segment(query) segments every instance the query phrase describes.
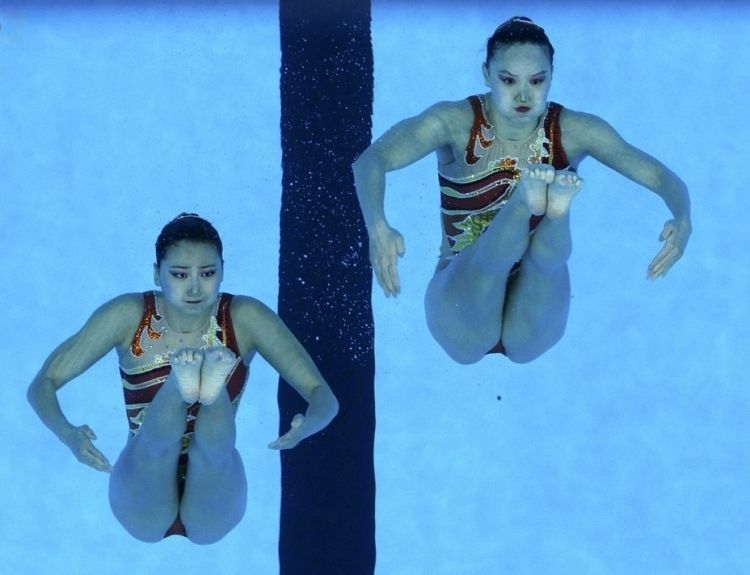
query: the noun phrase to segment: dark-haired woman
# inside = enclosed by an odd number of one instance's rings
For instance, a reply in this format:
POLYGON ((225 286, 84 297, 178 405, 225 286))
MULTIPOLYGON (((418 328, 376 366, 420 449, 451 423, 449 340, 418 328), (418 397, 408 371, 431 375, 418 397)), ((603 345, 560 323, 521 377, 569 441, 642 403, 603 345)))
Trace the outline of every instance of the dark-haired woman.
POLYGON ((389 225, 384 214, 385 173, 410 165, 432 152, 436 153, 440 186, 443 239, 437 269, 427 289, 425 304, 428 326, 435 339, 452 358, 461 363, 475 363, 489 353, 502 353, 515 362, 530 362, 548 350, 563 336, 568 317, 570 290, 567 262, 571 252, 569 211, 572 200, 583 184, 575 171, 588 155, 662 197, 672 215, 659 236, 664 245, 648 267, 649 278, 663 277, 683 253, 691 231, 689 194, 683 182, 659 161, 626 142, 609 124, 595 116, 568 109, 547 100, 552 78, 554 50, 544 30, 527 18, 515 17, 502 24, 487 42, 487 57, 481 69, 489 92, 460 101, 437 103, 418 115, 398 123, 365 150, 353 165, 357 193, 369 233, 371 263, 378 281, 388 297, 401 291, 396 261, 404 252, 404 237, 389 225))
POLYGON ((338 402, 306 352, 274 312, 254 298, 220 293, 223 271, 222 242, 212 224, 194 214, 181 214, 164 227, 156 243, 155 283, 161 290, 121 295, 99 307, 79 331, 53 351, 28 389, 28 399, 41 419, 83 464, 110 473, 110 502, 113 513, 129 533, 141 541, 154 542, 173 534, 183 535, 196 543, 207 544, 220 540, 241 520, 245 510, 247 485, 242 461, 235 447, 235 414, 247 379, 249 364, 257 352, 310 403, 305 414, 295 415, 290 431, 270 444, 271 449, 288 449, 325 427, 337 413, 338 402), (87 370, 113 348, 118 355, 130 431, 126 446, 113 467, 92 442, 97 437, 87 425, 75 426, 64 417, 57 399, 57 390, 87 370))

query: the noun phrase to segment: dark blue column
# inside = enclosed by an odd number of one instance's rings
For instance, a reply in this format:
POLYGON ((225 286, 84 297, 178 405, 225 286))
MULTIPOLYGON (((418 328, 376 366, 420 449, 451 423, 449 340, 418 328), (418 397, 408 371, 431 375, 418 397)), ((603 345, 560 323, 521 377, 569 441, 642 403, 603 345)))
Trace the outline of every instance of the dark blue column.
MULTIPOLYGON (((280 315, 311 355, 340 402, 340 414, 324 432, 281 454, 282 478, 281 522, 279 547, 281 575, 372 575, 375 563, 375 489, 373 451, 375 425, 373 327, 371 300, 372 277, 368 259, 367 236, 355 194, 350 164, 370 142, 373 87, 373 68, 369 0, 280 0, 281 64, 282 205, 278 311, 280 315)), ((292 415, 305 409, 305 402, 282 380, 278 394, 281 432, 288 430, 292 415)))

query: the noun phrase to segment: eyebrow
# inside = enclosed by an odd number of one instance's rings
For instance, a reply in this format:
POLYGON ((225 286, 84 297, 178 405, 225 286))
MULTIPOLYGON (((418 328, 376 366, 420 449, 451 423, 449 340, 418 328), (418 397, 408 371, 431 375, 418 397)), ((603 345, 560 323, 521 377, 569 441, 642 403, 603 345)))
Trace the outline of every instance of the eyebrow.
MULTIPOLYGON (((532 74, 532 77, 542 76, 543 75, 547 75, 549 71, 543 70, 545 71, 541 71, 534 74, 532 74)), ((515 77, 517 76, 511 72, 507 70, 504 69, 499 71, 499 73, 504 74, 515 77)))
MULTIPOLYGON (((177 265, 171 265, 170 264, 169 269, 190 269, 191 266, 177 265)), ((200 266, 199 270, 200 269, 204 269, 217 268, 216 264, 208 264, 206 265, 200 266)))

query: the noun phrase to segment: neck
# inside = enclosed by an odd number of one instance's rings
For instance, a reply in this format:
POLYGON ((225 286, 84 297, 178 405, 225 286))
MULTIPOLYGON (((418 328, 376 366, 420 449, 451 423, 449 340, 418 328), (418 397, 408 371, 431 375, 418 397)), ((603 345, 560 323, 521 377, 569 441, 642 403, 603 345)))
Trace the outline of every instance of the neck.
POLYGON ((183 334, 189 334, 206 331, 211 318, 214 314, 213 306, 208 312, 199 314, 194 316, 190 315, 181 314, 175 310, 164 300, 162 300, 164 305, 163 312, 168 329, 174 333, 183 334))

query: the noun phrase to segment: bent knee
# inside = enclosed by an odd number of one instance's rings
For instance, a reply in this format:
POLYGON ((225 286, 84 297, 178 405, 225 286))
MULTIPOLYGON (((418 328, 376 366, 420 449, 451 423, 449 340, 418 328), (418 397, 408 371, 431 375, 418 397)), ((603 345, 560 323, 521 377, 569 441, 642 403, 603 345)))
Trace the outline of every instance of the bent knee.
POLYGON ((541 338, 522 343, 518 342, 513 342, 511 338, 504 342, 505 348, 505 356, 512 362, 518 364, 526 364, 534 361, 543 355, 557 344, 562 337, 564 330, 562 330, 558 333, 550 334, 543 341, 541 338))
POLYGON ((201 545, 208 545, 216 543, 222 539, 239 524, 242 515, 229 520, 225 519, 214 521, 204 519, 195 521, 181 517, 185 530, 187 538, 193 543, 201 545))
POLYGON ((122 526, 131 536, 140 541, 146 543, 155 543, 163 540, 173 520, 167 522, 156 520, 152 517, 146 516, 136 517, 119 512, 113 507, 112 510, 118 521, 122 526))

